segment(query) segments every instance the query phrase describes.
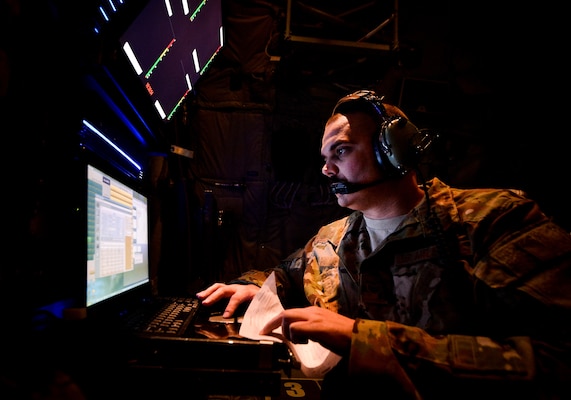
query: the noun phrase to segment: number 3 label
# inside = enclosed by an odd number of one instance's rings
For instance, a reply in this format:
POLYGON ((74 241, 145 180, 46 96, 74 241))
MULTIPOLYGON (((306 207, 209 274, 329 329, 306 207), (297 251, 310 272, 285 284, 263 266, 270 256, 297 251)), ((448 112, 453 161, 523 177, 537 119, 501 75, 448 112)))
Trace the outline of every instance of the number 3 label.
POLYGON ((302 385, 298 382, 290 381, 288 381, 283 383, 286 390, 285 392, 288 396, 297 398, 301 397, 305 397, 305 392, 302 387, 302 385))

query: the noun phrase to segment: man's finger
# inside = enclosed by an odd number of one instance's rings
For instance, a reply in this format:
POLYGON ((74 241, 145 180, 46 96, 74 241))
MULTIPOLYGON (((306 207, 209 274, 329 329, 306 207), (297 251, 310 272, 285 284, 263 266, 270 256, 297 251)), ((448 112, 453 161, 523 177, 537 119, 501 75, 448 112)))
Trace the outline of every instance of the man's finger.
POLYGON ((299 344, 307 344, 308 342, 308 337, 299 329, 300 325, 299 321, 298 323, 293 323, 289 325, 289 340, 294 343, 299 344))
POLYGON ((280 314, 278 314, 266 323, 266 325, 261 329, 260 334, 262 335, 266 335, 270 334, 273 330, 281 326, 282 325, 282 321, 283 317, 281 312, 280 314))

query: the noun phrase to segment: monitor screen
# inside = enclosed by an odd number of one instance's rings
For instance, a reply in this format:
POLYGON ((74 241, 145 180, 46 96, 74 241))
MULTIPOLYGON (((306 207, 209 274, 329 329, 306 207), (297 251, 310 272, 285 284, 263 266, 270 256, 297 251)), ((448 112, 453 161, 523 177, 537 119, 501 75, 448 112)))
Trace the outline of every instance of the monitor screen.
POLYGON ((203 75, 223 46, 224 42, 224 34, 222 20, 221 0, 189 0, 173 2, 169 0, 151 0, 120 37, 120 46, 130 65, 144 86, 152 101, 153 106, 163 120, 170 120, 183 101, 193 89, 199 79, 203 75))
POLYGON ((141 286, 149 282, 149 254, 148 204, 147 197, 133 187, 123 183, 92 165, 87 164, 87 175, 87 281, 86 306, 91 306, 141 286))

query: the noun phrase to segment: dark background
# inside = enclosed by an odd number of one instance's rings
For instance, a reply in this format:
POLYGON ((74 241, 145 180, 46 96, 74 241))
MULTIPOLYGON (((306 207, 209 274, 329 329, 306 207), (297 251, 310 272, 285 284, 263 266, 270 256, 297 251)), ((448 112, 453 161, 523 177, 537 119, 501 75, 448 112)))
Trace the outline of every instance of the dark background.
POLYGON ((227 44, 171 122, 159 121, 138 82, 126 67, 116 40, 146 2, 129 0, 98 36, 93 34, 99 3, 92 0, 4 0, 0 2, 0 136, 2 145, 3 259, 0 268, 0 310, 4 316, 0 352, 3 396, 46 395, 57 370, 94 380, 97 394, 108 392, 80 349, 85 347, 85 332, 66 329, 47 305, 76 298, 76 284, 85 272, 85 243, 82 208, 84 182, 80 133, 86 117, 142 163, 146 175, 142 183, 151 200, 151 260, 159 293, 192 293, 213 281, 230 279, 251 268, 267 268, 307 241, 320 225, 342 215, 321 174, 320 139, 324 123, 338 98, 357 89, 368 88, 385 95, 387 101, 401 106, 419 128, 433 128, 441 134, 426 170, 452 185, 463 187, 510 187, 524 190, 541 205, 546 213, 571 230, 571 214, 567 201, 569 163, 567 113, 568 100, 567 23, 564 12, 549 2, 508 4, 489 1, 414 0, 386 1, 293 1, 290 14, 287 1, 223 0, 227 44), (126 107, 108 75, 116 79, 135 107, 126 107), (136 137, 117 116, 121 114, 137 126, 142 137, 136 137), (169 152, 172 144, 193 152, 192 159, 169 152), (362 43, 387 45, 388 51, 362 47, 362 43), (104 96, 117 102, 121 111, 112 111, 104 96), (359 40, 388 20, 387 24, 364 41, 359 40), (398 26, 395 34, 394 7, 398 5, 398 26))

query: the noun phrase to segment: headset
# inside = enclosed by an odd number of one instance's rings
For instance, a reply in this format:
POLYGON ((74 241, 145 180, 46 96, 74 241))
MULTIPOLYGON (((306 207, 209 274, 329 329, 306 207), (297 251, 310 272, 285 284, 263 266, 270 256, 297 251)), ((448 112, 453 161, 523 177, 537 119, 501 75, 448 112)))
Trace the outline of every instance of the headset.
POLYGON ((340 113, 363 112, 371 116, 377 121, 378 127, 372 137, 375 156, 379 166, 387 178, 401 176, 418 167, 420 157, 438 135, 434 132, 424 129, 419 129, 403 115, 401 116, 388 115, 383 102, 384 96, 380 96, 371 90, 360 90, 343 97, 335 105, 332 114, 340 113))

